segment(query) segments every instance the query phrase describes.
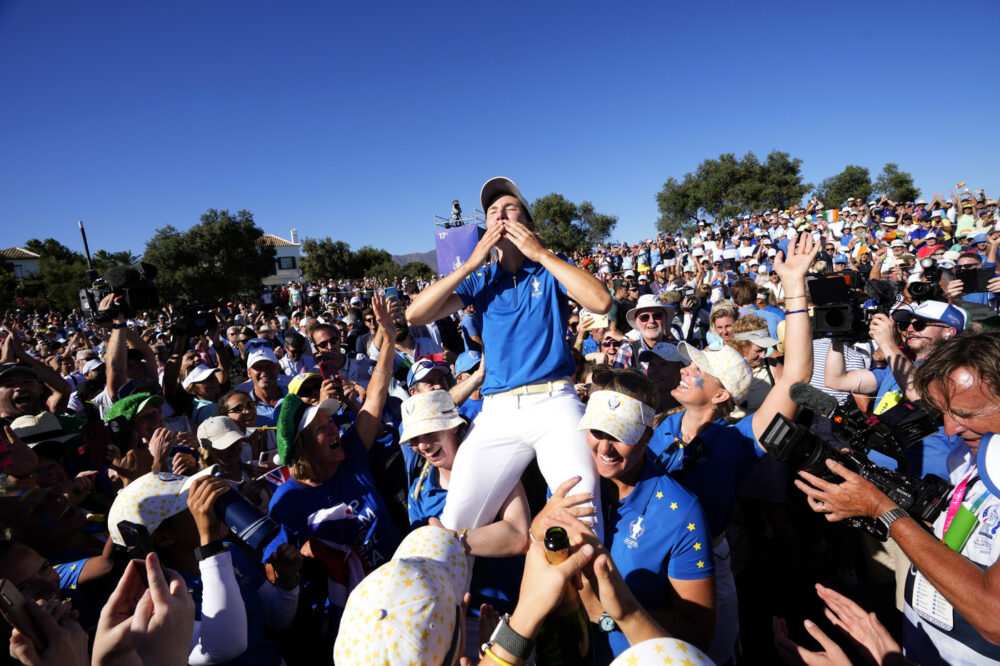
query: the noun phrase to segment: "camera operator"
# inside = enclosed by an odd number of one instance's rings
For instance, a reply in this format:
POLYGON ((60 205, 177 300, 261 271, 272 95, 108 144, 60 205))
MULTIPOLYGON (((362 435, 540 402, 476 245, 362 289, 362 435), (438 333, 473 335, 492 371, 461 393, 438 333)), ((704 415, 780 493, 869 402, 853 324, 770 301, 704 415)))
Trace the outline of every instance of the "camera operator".
MULTIPOLYGON (((944 287, 945 293, 952 301, 959 299, 972 303, 976 303, 996 308, 998 304, 996 293, 1000 291, 1000 280, 994 275, 987 286, 987 291, 965 293, 963 280, 959 278, 949 281, 944 287)), ((962 271, 977 271, 983 268, 996 268, 996 261, 997 249, 1000 244, 1000 233, 994 232, 988 239, 989 248, 985 266, 982 255, 974 250, 963 251, 959 256, 957 263, 958 277, 962 271)))
POLYGON ((826 514, 829 522, 855 517, 879 519, 913 564, 907 575, 904 638, 907 659, 921 664, 944 663, 1000 663, 1000 567, 994 566, 1000 555, 1000 541, 993 533, 1000 519, 1000 497, 990 496, 977 467, 977 455, 983 435, 1000 430, 1000 375, 995 363, 1000 356, 1000 332, 960 335, 944 342, 915 371, 913 385, 922 398, 942 410, 946 434, 960 437, 963 443, 948 456, 948 468, 954 489, 947 511, 942 511, 929 533, 872 484, 833 461, 827 461, 828 468, 845 480, 839 484, 826 482, 806 472, 799 473, 808 483, 796 481, 814 511, 826 514), (969 511, 963 504, 973 507, 973 521, 953 521, 955 516, 969 511))

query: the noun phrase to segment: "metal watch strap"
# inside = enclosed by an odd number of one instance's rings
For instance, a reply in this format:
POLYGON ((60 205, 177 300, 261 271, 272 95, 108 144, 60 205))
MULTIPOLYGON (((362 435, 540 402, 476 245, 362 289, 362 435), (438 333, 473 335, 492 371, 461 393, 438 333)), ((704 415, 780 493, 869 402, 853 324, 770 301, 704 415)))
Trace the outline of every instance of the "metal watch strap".
POLYGON ((897 520, 903 517, 907 517, 909 514, 903 509, 898 507, 885 512, 877 517, 877 521, 883 525, 885 529, 885 534, 888 535, 891 525, 897 520))
POLYGON ((491 642, 498 645, 511 654, 521 660, 527 661, 531 655, 534 642, 520 635, 509 626, 509 615, 505 615, 500 621, 491 637, 491 642))

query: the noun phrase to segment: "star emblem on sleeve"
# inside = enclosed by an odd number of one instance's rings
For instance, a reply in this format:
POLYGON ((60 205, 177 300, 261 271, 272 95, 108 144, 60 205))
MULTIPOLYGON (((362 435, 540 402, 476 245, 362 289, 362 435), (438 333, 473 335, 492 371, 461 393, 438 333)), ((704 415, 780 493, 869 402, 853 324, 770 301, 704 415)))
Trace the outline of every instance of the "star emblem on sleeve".
POLYGON ((701 550, 701 546, 700 542, 696 542, 693 547, 696 551, 700 551, 701 550))
POLYGON ((662 491, 658 491, 656 494, 656 498, 658 499, 662 499, 663 497, 663 493, 662 491))
POLYGON ((703 569, 705 565, 704 563, 705 562, 700 560, 697 562, 697 566, 699 569, 703 569))
POLYGON ((695 529, 695 525, 694 523, 690 523, 687 525, 687 529, 690 531, 694 531, 695 529))
POLYGON ((671 510, 675 510, 678 508, 678 504, 675 502, 671 502, 670 507, 671 510))

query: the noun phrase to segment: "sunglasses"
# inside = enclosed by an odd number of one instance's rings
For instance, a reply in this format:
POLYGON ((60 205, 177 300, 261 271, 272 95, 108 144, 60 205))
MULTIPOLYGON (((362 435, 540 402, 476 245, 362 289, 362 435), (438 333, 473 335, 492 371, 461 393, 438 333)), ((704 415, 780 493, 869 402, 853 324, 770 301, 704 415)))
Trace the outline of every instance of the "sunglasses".
POLYGON ((253 401, 248 402, 239 404, 234 406, 226 411, 226 414, 237 413, 241 414, 248 411, 256 411, 257 402, 253 401))
POLYGON ((659 321, 664 319, 664 313, 661 311, 657 311, 655 312, 651 312, 641 313, 635 316, 636 319, 641 322, 645 322, 651 320, 655 320, 659 321))
POLYGON ((622 342, 615 340, 605 340, 602 342, 602 346, 607 347, 615 346, 619 346, 622 342))
POLYGON ((916 332, 921 332, 928 327, 938 327, 945 328, 949 326, 941 323, 931 322, 918 318, 913 318, 907 325, 908 328, 912 328, 916 332))
POLYGON ((314 345, 319 348, 325 348, 332 347, 339 344, 339 340, 335 335, 323 341, 319 342, 314 342, 314 345))

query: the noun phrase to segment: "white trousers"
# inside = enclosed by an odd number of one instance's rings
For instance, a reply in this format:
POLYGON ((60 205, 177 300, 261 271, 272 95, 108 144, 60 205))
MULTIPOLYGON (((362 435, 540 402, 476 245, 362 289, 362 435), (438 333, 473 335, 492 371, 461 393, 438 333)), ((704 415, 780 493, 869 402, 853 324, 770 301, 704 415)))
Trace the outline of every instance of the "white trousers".
MULTIPOLYGON (((549 487, 553 491, 570 477, 580 476, 581 480, 568 494, 593 492, 592 506, 600 507, 600 483, 584 432, 576 429, 585 409, 572 385, 543 394, 487 396, 468 436, 459 448, 453 468, 445 506, 440 519, 445 528, 456 530, 477 528, 492 522, 526 467, 535 459, 549 487)), ((595 532, 603 541, 603 518, 597 510, 595 532)))

